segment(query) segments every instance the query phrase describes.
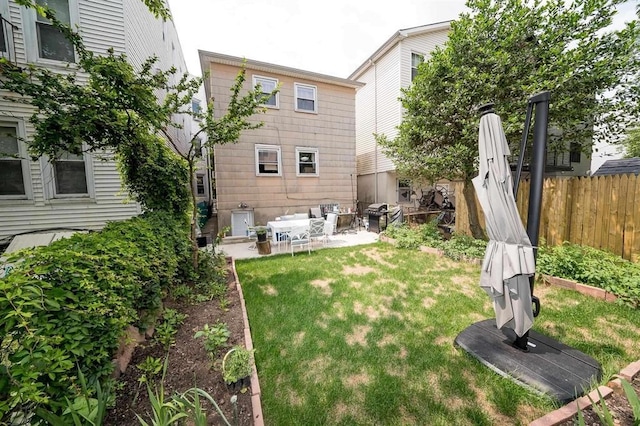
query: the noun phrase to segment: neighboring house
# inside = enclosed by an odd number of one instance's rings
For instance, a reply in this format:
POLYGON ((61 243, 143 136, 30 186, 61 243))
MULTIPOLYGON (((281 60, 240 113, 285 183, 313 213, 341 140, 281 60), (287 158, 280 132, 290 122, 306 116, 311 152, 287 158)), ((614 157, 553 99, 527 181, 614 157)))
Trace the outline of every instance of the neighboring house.
POLYGON ((450 26, 448 21, 399 30, 348 77, 366 84, 356 93, 356 143, 358 190, 358 198, 361 208, 373 203, 411 204, 411 182, 397 176, 394 164, 385 156, 375 140, 374 134, 383 134, 392 139, 398 134, 396 126, 402 122, 403 110, 400 100, 401 89, 409 87, 417 72, 417 65, 427 58, 436 46, 443 45, 447 39, 450 26))
MULTIPOLYGON (((29 139, 34 131, 28 119, 32 112, 29 106, 0 99, 0 145, 4 153, 15 155, 0 157, 0 241, 21 233, 57 228, 100 229, 107 221, 122 220, 140 213, 139 204, 128 200, 111 154, 106 153, 86 153, 82 156, 64 155, 56 162, 50 163, 44 157, 35 162, 29 159, 26 145, 21 139, 29 139)), ((158 56, 157 69, 167 69, 175 65, 180 77, 187 70, 174 25, 155 18, 141 0, 94 1, 90 0, 58 0, 45 2, 55 10, 59 19, 78 28, 87 48, 99 54, 105 54, 110 47, 117 53, 126 53, 130 62, 138 68, 147 57, 158 56)), ((2 23, 0 27, 0 55, 21 66, 32 64, 61 72, 68 72, 67 64, 76 61, 76 54, 70 43, 45 19, 36 15, 35 11, 17 5, 14 1, 0 0, 2 23)), ((191 123, 183 122, 185 129, 181 139, 188 140, 191 123)), ((36 0, 41 5, 45 0, 36 0)))
POLYGON ((307 71, 210 52, 200 51, 201 70, 210 74, 205 84, 206 99, 213 99, 215 115, 219 117, 226 112, 231 95, 229 90, 244 62, 246 70, 245 90, 249 90, 259 83, 265 93, 279 86, 280 92, 266 102, 266 113, 253 116, 250 121, 264 123, 262 128, 244 131, 237 143, 214 146, 215 187, 219 230, 230 226, 232 236, 246 236, 247 225, 264 224, 278 216, 295 213, 307 213, 310 208, 323 204, 338 204, 343 208, 353 208, 356 194, 355 125, 355 89, 363 85, 357 82, 307 71))
POLYGON ((637 175, 640 174, 640 158, 629 158, 606 160, 591 176, 599 176, 623 174, 633 174, 637 175))
MULTIPOLYGON (((451 22, 448 21, 399 30, 350 75, 349 79, 357 80, 366 84, 356 93, 356 143, 358 186, 358 198, 361 208, 373 203, 401 204, 407 206, 413 205, 411 198, 412 190, 416 190, 420 196, 419 188, 414 187, 411 181, 398 176, 394 165, 377 144, 374 134, 383 134, 390 138, 396 137, 398 133, 397 126, 402 122, 403 110, 400 100, 401 89, 408 88, 417 74, 417 67, 423 60, 428 60, 431 53, 437 46, 443 46, 447 40, 451 22)), ((567 152, 556 155, 548 154, 546 175, 586 175, 590 165, 590 157, 567 145, 567 152)), ((443 183, 444 188, 451 189, 448 183, 443 183)), ((523 116, 527 105, 523 104, 523 116)))

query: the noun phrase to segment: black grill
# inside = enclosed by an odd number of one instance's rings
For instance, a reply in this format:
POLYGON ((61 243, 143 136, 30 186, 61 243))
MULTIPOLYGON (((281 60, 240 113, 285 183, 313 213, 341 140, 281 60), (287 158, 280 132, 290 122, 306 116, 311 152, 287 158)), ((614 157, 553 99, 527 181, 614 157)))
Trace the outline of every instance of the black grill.
POLYGON ((377 203, 369 205, 365 212, 368 215, 369 231, 378 233, 382 231, 386 228, 388 207, 386 203, 377 203))

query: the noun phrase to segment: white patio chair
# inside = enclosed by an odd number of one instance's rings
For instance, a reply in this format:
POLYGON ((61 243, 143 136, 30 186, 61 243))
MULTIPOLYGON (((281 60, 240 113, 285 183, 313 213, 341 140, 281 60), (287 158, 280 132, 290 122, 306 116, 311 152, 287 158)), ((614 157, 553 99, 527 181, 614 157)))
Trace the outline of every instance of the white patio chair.
POLYGON ((249 225, 247 220, 245 219, 244 218, 244 222, 247 227, 247 236, 252 242, 251 247, 250 245, 249 249, 257 249, 256 243, 257 239, 257 235, 256 228, 257 227, 249 225))
POLYGON ((334 228, 334 224, 333 223, 326 220, 325 222, 324 220, 323 235, 323 246, 325 246, 328 244, 330 235, 333 235, 334 228))
POLYGON ((308 213, 294 213, 293 218, 294 220, 301 219, 308 219, 309 217, 308 213))
POLYGON ((333 234, 337 232, 337 219, 338 215, 335 213, 329 213, 328 212, 326 221, 332 223, 332 234, 333 234))
POLYGON ((324 241, 324 234, 325 220, 321 218, 313 218, 315 219, 310 219, 309 234, 311 241, 324 241))
POLYGON ((284 245, 285 249, 289 242, 290 238, 289 234, 291 233, 289 232, 283 231, 279 231, 275 233, 275 244, 277 247, 279 253, 282 249, 284 245))
POLYGON ((294 253, 294 248, 300 247, 304 248, 306 245, 309 255, 311 248, 311 240, 309 234, 309 229, 308 225, 303 227, 296 227, 292 229, 289 233, 289 244, 291 248, 291 253, 293 257, 294 253))

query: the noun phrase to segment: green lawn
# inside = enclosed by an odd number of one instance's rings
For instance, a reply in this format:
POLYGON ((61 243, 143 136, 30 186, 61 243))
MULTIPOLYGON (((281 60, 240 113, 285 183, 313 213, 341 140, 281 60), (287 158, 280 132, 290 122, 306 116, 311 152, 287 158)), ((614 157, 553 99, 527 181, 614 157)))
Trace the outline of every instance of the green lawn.
MULTIPOLYGON (((317 250, 313 252, 237 261, 236 265, 246 301, 260 382, 265 423, 269 425, 373 425, 525 424, 555 408, 549 399, 533 393, 494 373, 453 345, 454 337, 470 324, 494 316, 489 298, 479 287, 479 267, 419 252, 399 249, 384 243, 365 246, 317 250)), ((583 351, 602 362, 606 377, 640 357, 640 312, 626 307, 594 300, 571 291, 540 287, 535 291, 542 301, 542 311, 533 328, 583 351)))

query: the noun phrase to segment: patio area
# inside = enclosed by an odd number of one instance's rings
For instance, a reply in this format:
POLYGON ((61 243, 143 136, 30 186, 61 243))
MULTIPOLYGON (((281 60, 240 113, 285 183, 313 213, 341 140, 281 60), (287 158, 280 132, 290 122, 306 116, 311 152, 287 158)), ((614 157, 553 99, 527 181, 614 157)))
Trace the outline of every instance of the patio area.
MULTIPOLYGON (((244 259, 285 254, 290 255, 288 248, 283 249, 279 251, 277 247, 271 247, 271 254, 265 255, 259 254, 255 244, 255 240, 250 240, 246 238, 230 237, 226 237, 216 249, 218 251, 222 251, 235 259, 244 259)), ((329 236, 326 245, 316 244, 313 246, 312 250, 369 244, 378 241, 379 234, 363 230, 358 231, 350 231, 329 236)), ((307 254, 304 250, 296 253, 296 255, 303 255, 307 254)))

